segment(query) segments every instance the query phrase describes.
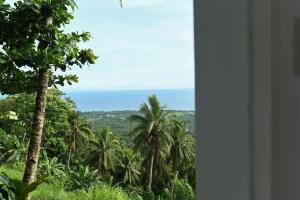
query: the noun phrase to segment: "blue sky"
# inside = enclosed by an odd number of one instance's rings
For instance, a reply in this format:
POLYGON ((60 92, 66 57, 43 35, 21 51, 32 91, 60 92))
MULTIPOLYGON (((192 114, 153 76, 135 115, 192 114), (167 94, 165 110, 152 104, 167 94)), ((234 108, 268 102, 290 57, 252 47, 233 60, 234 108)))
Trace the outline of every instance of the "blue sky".
POLYGON ((193 36, 193 0, 124 0, 123 5, 123 9, 119 7, 118 0, 77 0, 78 8, 75 12, 75 19, 67 28, 68 30, 89 31, 93 37, 91 41, 83 46, 92 48, 99 58, 96 64, 79 70, 74 70, 80 79, 79 83, 72 86, 68 86, 63 89, 67 91, 104 90, 158 89, 189 88, 194 88, 194 69, 193 36))

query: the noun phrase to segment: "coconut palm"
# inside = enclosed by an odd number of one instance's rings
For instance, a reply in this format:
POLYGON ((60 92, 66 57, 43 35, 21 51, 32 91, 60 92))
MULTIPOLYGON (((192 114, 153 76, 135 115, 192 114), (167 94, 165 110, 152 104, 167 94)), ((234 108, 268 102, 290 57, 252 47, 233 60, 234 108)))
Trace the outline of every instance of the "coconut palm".
POLYGON ((170 132, 173 139, 173 143, 170 150, 170 155, 169 160, 172 164, 172 169, 174 173, 175 173, 179 172, 181 175, 183 171, 185 166, 190 166, 194 157, 195 157, 195 150, 194 141, 192 137, 190 132, 187 127, 186 124, 178 119, 172 119, 171 124, 170 132))
POLYGON ((92 130, 90 128, 88 123, 81 118, 80 118, 78 113, 76 112, 75 112, 71 114, 69 119, 71 127, 71 130, 67 138, 69 147, 69 152, 67 164, 67 167, 69 167, 71 156, 72 152, 75 152, 77 146, 81 147, 86 143, 89 141, 89 136, 92 132, 92 130))
POLYGON ((141 166, 139 160, 140 162, 138 155, 131 150, 130 149, 126 149, 121 152, 121 157, 120 162, 118 166, 118 169, 121 179, 123 185, 136 185, 140 179, 141 172, 140 170, 141 166))
POLYGON ((100 176, 102 176, 106 175, 106 172, 110 169, 114 170, 115 166, 116 165, 118 160, 117 155, 118 150, 119 146, 119 142, 117 139, 110 130, 109 128, 103 128, 99 135, 98 136, 98 140, 96 141, 91 141, 92 146, 88 156, 87 162, 92 165, 96 165, 98 169, 100 176))
POLYGON ((133 142, 135 146, 135 149, 139 150, 143 154, 145 158, 144 162, 149 170, 148 189, 151 189, 152 181, 153 177, 154 177, 165 169, 166 163, 166 157, 169 150, 170 144, 172 144, 172 138, 167 128, 168 127, 167 118, 169 114, 166 106, 161 106, 159 101, 155 95, 148 97, 148 103, 143 103, 139 110, 140 114, 132 115, 129 117, 130 121, 135 122, 136 125, 132 132, 134 138, 133 142))

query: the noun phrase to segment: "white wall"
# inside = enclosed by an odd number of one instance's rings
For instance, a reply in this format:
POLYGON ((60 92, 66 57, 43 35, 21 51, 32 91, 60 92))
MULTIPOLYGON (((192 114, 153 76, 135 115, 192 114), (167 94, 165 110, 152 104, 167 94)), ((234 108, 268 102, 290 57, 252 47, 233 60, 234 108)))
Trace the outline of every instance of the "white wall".
POLYGON ((197 192, 200 200, 250 200, 250 125, 249 104, 249 63, 248 2, 247 0, 195 0, 196 16, 195 14, 196 34, 196 56, 197 96, 196 103, 198 120, 197 123, 197 160, 198 164, 197 175, 197 192))
MULTIPOLYGON (((300 17, 300 1, 296 0, 278 0, 278 4, 274 21, 274 26, 278 30, 274 32, 276 39, 272 43, 276 43, 273 50, 276 51, 274 58, 274 69, 277 75, 275 78, 276 88, 278 95, 274 97, 274 110, 278 109, 278 117, 274 121, 274 157, 273 164, 274 168, 273 175, 274 180, 273 195, 273 200, 289 200, 300 199, 300 172, 299 174, 300 166, 300 75, 295 74, 294 67, 298 67, 300 70, 300 66, 295 66, 294 57, 294 51, 293 42, 295 37, 294 30, 294 22, 295 18, 300 17)), ((296 58, 300 59, 300 52, 297 52, 296 58)), ((296 37, 300 38, 300 31, 296 37)))
POLYGON ((196 28, 196 60, 197 112, 198 148, 197 160, 198 164, 197 185, 197 190, 200 200, 289 200, 300 199, 300 64, 300 0, 295 0, 195 0, 196 10, 195 20, 196 28), (298 17, 298 31, 295 35, 295 21, 298 17))
POLYGON ((250 68, 251 78, 250 77, 251 87, 250 111, 251 117, 251 154, 252 184, 253 200, 273 200, 272 197, 272 98, 272 51, 272 9, 271 4, 274 0, 251 0, 250 10, 250 38, 251 44, 250 48, 251 54, 250 68))

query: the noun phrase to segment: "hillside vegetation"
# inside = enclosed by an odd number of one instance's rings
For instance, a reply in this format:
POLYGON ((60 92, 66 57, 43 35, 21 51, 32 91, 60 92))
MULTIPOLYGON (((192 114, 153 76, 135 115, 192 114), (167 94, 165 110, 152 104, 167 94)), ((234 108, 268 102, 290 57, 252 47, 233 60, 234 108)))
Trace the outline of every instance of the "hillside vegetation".
POLYGON ((72 200, 109 200, 195 200, 195 142, 192 115, 179 111, 169 111, 167 106, 154 95, 150 96, 142 102, 135 112, 126 112, 121 115, 109 114, 102 116, 97 113, 81 113, 72 99, 64 97, 64 93, 56 88, 78 82, 78 77, 74 68, 84 68, 95 63, 98 58, 90 48, 83 44, 91 40, 91 33, 83 31, 71 31, 65 28, 74 18, 74 11, 77 7, 75 0, 19 0, 13 3, 4 0, 0 0, 0 94, 6 96, 0 100, 0 200, 7 200, 72 200))
MULTIPOLYGON (((47 96, 48 106, 46 112, 43 141, 37 175, 37 181, 41 180, 38 187, 32 191, 32 199, 53 199, 57 200, 64 199, 143 199, 176 199, 194 199, 195 176, 195 142, 193 134, 189 128, 192 124, 194 113, 190 111, 171 111, 161 105, 156 96, 150 96, 141 106, 140 110, 132 111, 94 112, 82 113, 76 110, 76 104, 69 98, 65 98, 62 92, 52 88, 47 96)), ((5 200, 5 196, 19 194, 11 188, 19 188, 14 183, 21 183, 27 155, 27 150, 30 139, 29 134, 32 128, 32 120, 35 95, 29 94, 9 95, 0 100, 0 114, 14 113, 14 118, 0 118, 0 179, 0 192, 5 200)))
MULTIPOLYGON (((81 112, 80 115, 85 118, 89 121, 94 130, 100 130, 106 127, 110 127, 112 131, 113 132, 117 135, 121 137, 122 139, 127 140, 129 139, 130 132, 134 127, 135 126, 134 122, 130 122, 128 119, 131 115, 138 114, 138 111, 128 110, 124 111, 99 111, 85 112, 81 112)), ((195 133, 195 112, 193 111, 171 110, 170 109, 170 114, 179 116, 182 121, 186 122, 186 124, 192 135, 196 134, 195 133)))

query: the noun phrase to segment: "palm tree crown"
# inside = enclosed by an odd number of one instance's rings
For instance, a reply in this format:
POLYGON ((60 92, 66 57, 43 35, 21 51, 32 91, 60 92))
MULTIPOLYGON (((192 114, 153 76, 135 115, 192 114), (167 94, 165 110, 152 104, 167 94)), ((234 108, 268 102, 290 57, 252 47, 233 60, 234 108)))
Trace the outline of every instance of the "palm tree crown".
POLYGON ((121 179, 122 184, 125 185, 132 185, 132 184, 136 185, 140 179, 141 172, 140 161, 139 156, 131 150, 129 149, 125 149, 121 152, 120 161, 118 167, 119 175, 121 179))
POLYGON ((117 151, 119 146, 119 142, 110 130, 109 128, 103 128, 99 135, 98 136, 98 140, 96 141, 91 141, 92 145, 92 148, 88 156, 87 162, 93 165, 97 164, 98 169, 99 173, 103 176, 109 169, 114 170, 114 168, 118 159, 117 158, 117 151))
POLYGON ((172 119, 171 127, 170 128, 170 132, 173 139, 173 143, 171 147, 169 161, 172 162, 172 169, 174 173, 178 172, 182 175, 184 168, 183 170, 184 162, 187 166, 191 165, 192 161, 195 156, 194 141, 189 130, 188 129, 185 122, 181 121, 178 119, 172 119))
POLYGON ((67 165, 68 167, 70 163, 71 153, 74 152, 75 152, 77 146, 81 147, 86 143, 89 141, 89 135, 91 135, 92 131, 90 128, 88 123, 81 118, 80 117, 78 113, 79 112, 74 112, 74 113, 70 115, 69 119, 71 127, 71 130, 67 138, 69 147, 69 155, 67 165))
POLYGON ((161 106, 159 101, 155 95, 148 97, 148 103, 143 103, 139 110, 140 114, 130 116, 130 121, 135 122, 137 126, 133 129, 132 133, 134 137, 133 141, 136 149, 140 151, 145 157, 144 163, 149 167, 149 181, 148 186, 151 190, 152 178, 165 170, 166 164, 166 160, 170 145, 172 142, 172 138, 167 129, 168 125, 167 118, 169 114, 166 106, 161 106))

